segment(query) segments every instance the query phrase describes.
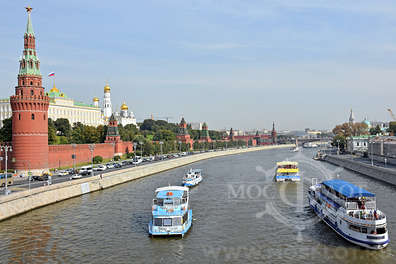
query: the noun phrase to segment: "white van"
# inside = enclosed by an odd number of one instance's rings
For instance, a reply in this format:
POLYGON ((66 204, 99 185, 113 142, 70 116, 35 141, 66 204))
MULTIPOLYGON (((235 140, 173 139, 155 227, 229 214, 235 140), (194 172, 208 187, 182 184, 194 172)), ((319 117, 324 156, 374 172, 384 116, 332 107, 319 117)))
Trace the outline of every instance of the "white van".
POLYGON ((79 173, 81 175, 88 175, 92 173, 92 166, 84 166, 80 168, 79 173))

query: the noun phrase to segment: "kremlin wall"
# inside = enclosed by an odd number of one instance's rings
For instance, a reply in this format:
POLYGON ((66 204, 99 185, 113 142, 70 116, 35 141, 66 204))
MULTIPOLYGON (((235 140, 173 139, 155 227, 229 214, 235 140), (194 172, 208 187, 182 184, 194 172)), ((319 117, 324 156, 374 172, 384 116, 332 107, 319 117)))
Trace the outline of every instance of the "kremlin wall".
MULTIPOLYGON (((66 112, 71 114, 69 121, 77 120, 72 108, 77 111, 75 107, 84 107, 91 111, 98 112, 98 98, 94 98, 94 105, 78 105, 62 93, 54 86, 48 94, 42 86, 42 77, 40 71, 40 62, 37 56, 35 38, 30 15, 33 8, 27 7, 28 18, 26 31, 24 35, 24 51, 19 63, 18 85, 15 89, 15 94, 10 97, 9 102, 12 112, 5 113, 12 116, 12 142, 7 144, 12 146, 12 151, 8 153, 8 168, 15 170, 17 174, 27 175, 29 171, 36 175, 40 175, 52 168, 66 167, 90 162, 93 156, 100 156, 107 159, 133 152, 133 142, 122 142, 117 125, 136 124, 136 120, 132 112, 128 112, 128 108, 124 102, 121 108, 121 113, 113 112, 110 97, 110 87, 106 84, 104 91, 103 107, 101 111, 102 119, 107 126, 107 133, 105 142, 101 144, 94 144, 94 150, 91 154, 90 144, 48 145, 48 119, 53 115, 65 114, 66 112), (55 105, 51 111, 51 104, 56 104, 57 99, 64 106, 69 106, 70 112, 66 109, 57 111, 55 105)), ((223 139, 220 141, 243 141, 248 145, 254 146, 276 144, 276 133, 274 124, 271 135, 235 136, 231 128, 229 137, 223 139)), ((189 146, 192 151, 194 141, 188 133, 186 121, 182 118, 176 140, 189 146)), ((201 136, 198 142, 212 142, 208 132, 208 126, 204 123, 201 136)), ((4 159, 0 164, 0 169, 5 169, 4 159)), ((87 122, 95 123, 89 116, 87 122)), ((0 103, 9 104, 5 100, 0 103)), ((5 117, 1 112, 0 116, 5 117)), ((68 116, 58 116, 64 118, 68 116)))

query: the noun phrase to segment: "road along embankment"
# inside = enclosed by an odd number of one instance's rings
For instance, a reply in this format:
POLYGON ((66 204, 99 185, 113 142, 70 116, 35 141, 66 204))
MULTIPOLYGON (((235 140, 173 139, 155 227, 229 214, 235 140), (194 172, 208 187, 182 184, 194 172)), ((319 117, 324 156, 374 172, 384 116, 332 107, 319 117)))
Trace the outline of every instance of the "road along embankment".
POLYGON ((396 170, 392 169, 375 166, 370 166, 372 165, 356 161, 341 157, 330 155, 325 155, 324 160, 335 165, 342 167, 361 174, 380 181, 396 186, 396 170))
POLYGON ((36 188, 29 190, 13 193, 7 196, 0 196, 0 221, 23 213, 41 207, 77 196, 111 187, 120 184, 154 174, 199 161, 212 158, 255 151, 284 148, 291 148, 295 145, 276 145, 274 146, 266 146, 243 149, 234 149, 225 151, 209 152, 179 158, 131 168, 105 173, 101 177, 99 175, 81 179, 36 188))

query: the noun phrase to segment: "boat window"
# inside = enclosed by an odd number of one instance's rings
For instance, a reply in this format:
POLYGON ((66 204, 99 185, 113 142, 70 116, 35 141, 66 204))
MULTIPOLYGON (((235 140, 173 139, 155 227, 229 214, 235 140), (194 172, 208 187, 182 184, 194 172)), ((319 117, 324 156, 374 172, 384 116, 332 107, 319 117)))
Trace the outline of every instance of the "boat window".
POLYGON ((183 216, 183 223, 186 223, 188 220, 188 212, 186 212, 183 216))
POLYGON ((172 219, 170 218, 163 218, 163 226, 172 226, 172 219))
POLYGON ((381 227, 376 229, 377 234, 382 234, 386 233, 386 227, 381 227))
POLYGON ((367 233, 367 228, 363 227, 361 229, 362 234, 363 233, 367 233))
POLYGON ((360 227, 355 225, 350 225, 349 228, 354 231, 359 232, 361 232, 360 227))
POLYGON ((172 226, 177 226, 182 224, 182 218, 180 217, 174 217, 176 218, 172 218, 172 226))
POLYGON ((154 199, 153 202, 154 205, 163 206, 163 199, 154 199))
POLYGON ((173 199, 165 199, 163 202, 164 205, 173 205, 173 199))
POLYGON ((154 218, 154 226, 162 226, 162 218, 154 218))

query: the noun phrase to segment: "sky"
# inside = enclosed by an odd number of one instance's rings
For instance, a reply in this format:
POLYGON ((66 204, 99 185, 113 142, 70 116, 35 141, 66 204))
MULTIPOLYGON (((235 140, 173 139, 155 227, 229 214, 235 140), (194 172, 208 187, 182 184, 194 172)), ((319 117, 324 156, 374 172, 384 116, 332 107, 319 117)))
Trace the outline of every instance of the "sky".
POLYGON ((112 89, 112 101, 115 111, 125 101, 140 122, 153 114, 155 118, 171 117, 170 122, 179 122, 182 115, 189 122, 207 122, 210 129, 257 129, 270 129, 274 120, 278 129, 331 129, 337 124, 347 121, 351 107, 358 122, 364 119, 390 121, 386 108, 396 108, 396 1, 372 0, 349 1, 331 0, 151 0, 140 1, 128 0, 102 1, 96 0, 32 1, 2 1, 0 5, 0 35, 0 75, 1 99, 14 94, 27 17, 25 6, 32 5, 32 20, 45 90, 51 89, 53 83, 46 77, 49 72, 56 72, 56 86, 71 98, 90 103, 95 95, 103 99, 103 88, 107 81, 112 89))

